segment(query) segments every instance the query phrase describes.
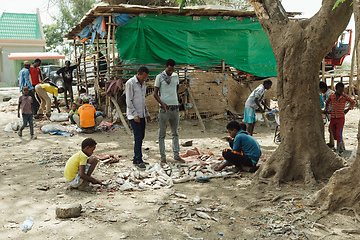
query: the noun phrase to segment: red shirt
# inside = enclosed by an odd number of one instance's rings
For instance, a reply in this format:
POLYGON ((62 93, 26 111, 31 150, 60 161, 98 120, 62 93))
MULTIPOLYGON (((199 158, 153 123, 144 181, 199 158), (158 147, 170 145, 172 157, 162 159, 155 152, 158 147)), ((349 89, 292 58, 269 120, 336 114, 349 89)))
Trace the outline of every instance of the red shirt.
POLYGON ((32 85, 36 85, 40 83, 39 79, 40 77, 40 68, 38 67, 36 68, 32 66, 30 68, 30 73, 32 85))
POLYGON ((336 97, 336 93, 332 93, 325 102, 327 105, 331 104, 331 109, 330 114, 331 112, 331 118, 343 118, 345 115, 344 111, 346 102, 350 102, 350 109, 354 109, 353 108, 355 104, 355 101, 345 94, 342 94, 337 100, 336 97))

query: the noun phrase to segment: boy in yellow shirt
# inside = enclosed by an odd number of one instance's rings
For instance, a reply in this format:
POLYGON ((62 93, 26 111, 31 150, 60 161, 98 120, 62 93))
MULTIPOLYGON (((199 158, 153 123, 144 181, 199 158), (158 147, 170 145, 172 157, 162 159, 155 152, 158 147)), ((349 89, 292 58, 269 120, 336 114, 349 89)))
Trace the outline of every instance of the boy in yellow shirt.
POLYGON ((64 176, 66 180, 70 185, 70 186, 74 188, 83 189, 87 186, 88 182, 95 184, 100 184, 102 182, 90 176, 95 168, 98 162, 97 158, 93 156, 91 157, 95 149, 97 144, 95 140, 91 138, 87 138, 81 143, 82 150, 78 152, 71 157, 69 159, 66 164, 64 171, 64 176))

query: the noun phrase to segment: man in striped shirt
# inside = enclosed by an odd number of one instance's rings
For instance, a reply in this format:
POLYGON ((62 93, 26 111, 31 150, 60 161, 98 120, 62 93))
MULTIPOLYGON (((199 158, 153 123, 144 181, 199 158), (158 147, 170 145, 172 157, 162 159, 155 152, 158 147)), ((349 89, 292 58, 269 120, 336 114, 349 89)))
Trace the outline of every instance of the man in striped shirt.
POLYGON ((330 111, 331 115, 330 124, 332 131, 334 135, 334 139, 337 140, 337 153, 341 155, 344 150, 342 139, 342 133, 345 120, 345 115, 348 111, 354 107, 355 101, 348 96, 349 95, 344 94, 344 84, 340 82, 336 84, 336 89, 335 93, 332 93, 326 101, 325 113, 328 113, 328 108, 331 104, 331 109, 330 111), (350 101, 350 106, 345 110, 345 104, 350 101))

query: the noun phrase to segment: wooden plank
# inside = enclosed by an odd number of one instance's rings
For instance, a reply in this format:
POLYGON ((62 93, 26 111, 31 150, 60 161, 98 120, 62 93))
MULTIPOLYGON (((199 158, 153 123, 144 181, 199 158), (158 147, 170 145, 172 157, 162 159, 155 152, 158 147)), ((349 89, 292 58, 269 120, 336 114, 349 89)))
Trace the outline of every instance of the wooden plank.
POLYGON ((190 99, 193 105, 195 111, 198 118, 203 131, 206 132, 206 129, 204 123, 198 110, 194 99, 191 92, 190 88, 188 85, 187 90, 189 94, 190 99))
POLYGON ((125 128, 126 132, 131 136, 132 134, 128 125, 118 104, 116 100, 112 95, 110 98, 110 99, 114 105, 120 117, 122 123, 125 128))

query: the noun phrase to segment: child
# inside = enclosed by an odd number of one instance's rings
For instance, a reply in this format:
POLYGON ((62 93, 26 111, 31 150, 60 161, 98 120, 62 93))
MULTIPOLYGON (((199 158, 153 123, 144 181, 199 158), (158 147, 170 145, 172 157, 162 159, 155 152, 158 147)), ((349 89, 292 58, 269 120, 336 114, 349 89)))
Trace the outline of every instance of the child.
POLYGON ((90 176, 95 168, 98 162, 97 158, 91 156, 95 149, 97 144, 95 140, 91 138, 87 138, 81 143, 82 150, 78 152, 71 157, 69 159, 66 164, 64 171, 64 176, 66 180, 70 185, 71 187, 76 188, 83 190, 87 186, 88 182, 95 184, 100 184, 102 182, 90 176))
POLYGON ((227 124, 227 129, 230 135, 230 139, 229 137, 223 138, 229 142, 232 149, 227 149, 223 150, 222 155, 226 161, 222 164, 218 166, 213 170, 220 171, 227 166, 234 165, 239 169, 245 166, 251 167, 250 172, 255 172, 258 167, 256 166, 261 154, 260 146, 256 140, 246 132, 246 125, 243 123, 239 124, 238 122, 234 121, 227 124))
MULTIPOLYGON (((334 91, 329 88, 325 82, 320 81, 319 84, 319 88, 322 95, 324 101, 326 101, 333 92, 334 94, 334 91)), ((329 124, 328 128, 329 136, 329 142, 327 145, 331 148, 335 147, 334 146, 334 136, 331 129, 331 125, 329 124)), ((330 120, 331 117, 330 114, 326 114, 326 119, 329 120, 330 120)), ((331 111, 331 107, 330 105, 328 111, 331 111)))
POLYGON ((264 113, 266 109, 271 110, 264 102, 263 100, 265 96, 265 92, 270 89, 272 85, 272 81, 270 79, 266 79, 263 83, 263 84, 259 85, 249 96, 245 104, 244 122, 248 123, 248 131, 251 136, 253 135, 253 132, 256 121, 256 116, 255 112, 256 108, 259 108, 262 113, 264 113), (262 108, 260 104, 264 105, 264 109, 262 108))
POLYGON ((354 107, 355 101, 348 96, 349 95, 344 94, 344 84, 340 82, 336 84, 336 89, 335 93, 330 94, 327 100, 325 101, 326 105, 325 109, 325 113, 329 113, 328 107, 331 105, 331 109, 330 111, 331 115, 330 124, 332 131, 334 135, 334 139, 337 140, 337 146, 336 151, 340 156, 344 150, 342 139, 342 132, 345 120, 345 115, 348 111, 354 107), (346 102, 350 102, 349 108, 345 109, 346 102))
POLYGON ((76 124, 76 123, 73 118, 73 115, 79 115, 78 113, 77 106, 77 105, 74 101, 71 106, 71 111, 69 113, 69 118, 72 124, 76 124))
POLYGON ((19 137, 22 137, 22 131, 26 126, 28 122, 30 127, 30 132, 31 138, 29 139, 36 139, 36 136, 34 136, 33 123, 32 105, 33 103, 32 98, 29 94, 29 90, 28 86, 23 86, 22 91, 23 95, 19 97, 18 112, 18 118, 20 118, 20 109, 21 109, 23 120, 23 124, 20 128, 18 132, 19 137))
POLYGON ((88 97, 89 99, 88 103, 91 105, 93 105, 97 110, 97 105, 95 100, 91 94, 88 94, 84 88, 81 88, 79 91, 80 96, 79 97, 79 104, 83 104, 83 99, 84 97, 88 97))

